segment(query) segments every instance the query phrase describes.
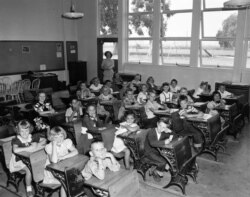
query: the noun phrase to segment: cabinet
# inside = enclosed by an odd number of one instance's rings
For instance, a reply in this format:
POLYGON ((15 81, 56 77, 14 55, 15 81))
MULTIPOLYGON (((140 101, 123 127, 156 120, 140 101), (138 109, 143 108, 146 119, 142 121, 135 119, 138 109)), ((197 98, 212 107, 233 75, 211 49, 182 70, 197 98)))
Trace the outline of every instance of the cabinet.
POLYGON ((73 62, 68 62, 69 79, 70 86, 71 85, 76 85, 78 81, 83 81, 83 82, 87 81, 87 62, 81 61, 77 61, 73 62))
POLYGON ((228 91, 236 95, 244 95, 240 101, 240 103, 244 104, 248 102, 249 104, 250 102, 250 85, 231 84, 226 83, 222 83, 216 82, 215 85, 215 90, 219 90, 218 89, 221 84, 225 85, 227 91, 228 91))

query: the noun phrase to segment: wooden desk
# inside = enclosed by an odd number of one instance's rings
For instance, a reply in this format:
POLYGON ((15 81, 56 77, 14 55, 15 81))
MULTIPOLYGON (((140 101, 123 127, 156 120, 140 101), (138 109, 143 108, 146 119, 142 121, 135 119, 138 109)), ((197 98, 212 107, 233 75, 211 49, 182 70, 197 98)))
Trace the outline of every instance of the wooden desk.
POLYGON ((160 117, 171 117, 172 114, 180 110, 178 109, 170 108, 172 109, 166 110, 157 110, 153 113, 157 116, 160 117))
POLYGON ((84 107, 88 107, 87 106, 92 104, 96 105, 98 101, 98 97, 87 97, 89 98, 79 99, 84 107))
POLYGON ((221 84, 225 85, 226 90, 234 94, 235 95, 242 95, 244 96, 240 99, 239 103, 240 101, 241 104, 250 103, 250 85, 233 84, 224 83, 216 82, 215 85, 215 90, 219 90, 218 89, 221 84))
POLYGON ((66 169, 71 168, 75 168, 79 170, 82 170, 89 159, 87 156, 78 154, 78 155, 75 156, 61 161, 57 163, 51 164, 46 167, 47 170, 51 172, 56 179, 61 183, 67 194, 68 192, 66 184, 66 175, 65 173, 66 169))
POLYGON ((201 97, 200 98, 201 102, 207 102, 212 100, 212 98, 213 100, 212 95, 208 94, 202 94, 197 96, 201 97))
POLYGON ((23 163, 27 166, 30 171, 31 172, 32 172, 30 159, 31 155, 35 153, 36 152, 43 150, 45 146, 38 146, 36 149, 31 152, 23 151, 24 152, 15 153, 16 157, 17 157, 21 160, 22 160, 23 163))
POLYGON ((244 95, 233 95, 235 96, 231 96, 224 98, 223 98, 226 102, 228 104, 233 104, 236 103, 239 107, 240 103, 243 103, 244 97, 244 95))
MULTIPOLYGON (((18 111, 28 111, 26 108, 27 105, 31 105, 31 103, 22 103, 20 104, 14 104, 6 106, 5 108, 11 112, 11 115, 14 120, 15 118, 14 119, 15 116, 15 112, 14 108, 18 108, 18 111)), ((33 110, 33 106, 32 109, 30 110, 33 110)))
POLYGON ((55 126, 60 125, 66 121, 65 116, 65 111, 61 111, 53 113, 48 113, 40 115, 42 117, 46 120, 44 121, 47 122, 51 127, 55 126))

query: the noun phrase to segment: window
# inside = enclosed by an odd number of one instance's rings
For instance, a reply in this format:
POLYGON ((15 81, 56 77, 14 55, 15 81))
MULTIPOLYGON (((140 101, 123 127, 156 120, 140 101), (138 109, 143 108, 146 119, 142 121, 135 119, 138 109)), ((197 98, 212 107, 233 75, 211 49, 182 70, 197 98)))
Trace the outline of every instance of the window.
POLYGON ((153 41, 152 40, 153 11, 154 5, 153 6, 154 1, 152 0, 129 0, 128 3, 128 8, 129 12, 128 17, 128 60, 129 62, 138 63, 140 64, 141 62, 148 63, 152 63, 152 45, 153 41))
POLYGON ((200 58, 201 66, 224 67, 233 67, 234 62, 235 48, 235 43, 237 23, 237 17, 238 11, 232 10, 223 10, 222 7, 225 0, 203 0, 203 7, 201 24, 202 30, 201 28, 200 54, 200 58))
POLYGON ((177 0, 173 1, 169 0, 162 0, 162 4, 161 7, 162 11, 161 18, 161 27, 160 50, 160 63, 164 65, 170 64, 181 65, 188 65, 190 61, 190 50, 192 19, 192 12, 193 0, 177 0))
POLYGON ((118 0, 98 0, 99 16, 99 28, 98 26, 99 31, 99 33, 98 31, 99 36, 117 36, 118 32, 117 22, 118 10, 118 0))
POLYGON ((246 68, 250 68, 250 41, 248 41, 248 45, 247 54, 246 67, 246 68))

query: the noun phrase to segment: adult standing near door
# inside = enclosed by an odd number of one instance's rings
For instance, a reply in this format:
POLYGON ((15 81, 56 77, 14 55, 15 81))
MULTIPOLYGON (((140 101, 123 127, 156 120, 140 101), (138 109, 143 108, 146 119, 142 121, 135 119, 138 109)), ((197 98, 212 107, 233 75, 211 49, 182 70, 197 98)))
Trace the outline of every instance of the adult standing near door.
POLYGON ((105 71, 103 71, 103 81, 104 83, 107 79, 108 80, 112 81, 113 80, 114 70, 113 72, 114 64, 114 60, 110 59, 112 58, 112 53, 110 51, 106 51, 104 54, 106 58, 106 60, 105 58, 102 62, 101 68, 105 71))

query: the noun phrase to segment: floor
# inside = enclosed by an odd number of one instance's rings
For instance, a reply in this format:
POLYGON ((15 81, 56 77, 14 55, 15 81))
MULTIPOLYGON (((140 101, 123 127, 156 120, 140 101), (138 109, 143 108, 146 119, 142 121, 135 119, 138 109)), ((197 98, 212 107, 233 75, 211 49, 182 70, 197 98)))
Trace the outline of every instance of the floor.
MULTIPOLYGON (((197 161, 199 166, 198 184, 193 183, 191 179, 186 187, 186 197, 249 197, 250 195, 250 133, 250 123, 244 127, 240 136, 237 141, 229 140, 227 147, 226 153, 220 153, 218 156, 218 162, 213 161, 207 156, 198 157, 197 161)), ((156 183, 151 177, 147 177, 147 182, 143 182, 141 178, 140 185, 141 192, 143 197, 155 197, 153 196, 162 197, 170 197, 183 196, 178 188, 173 187, 166 189, 162 189, 163 186, 165 186, 170 178, 169 174, 166 174, 163 179, 160 183, 156 183)), ((1 187, 1 185, 5 186, 6 177, 1 168, 0 171, 0 197, 13 197, 16 196, 1 187)), ((21 184, 20 189, 19 196, 25 196, 24 188, 21 184)), ((57 197, 57 194, 52 196, 57 197)), ((8 189, 13 190, 11 187, 8 189)))

